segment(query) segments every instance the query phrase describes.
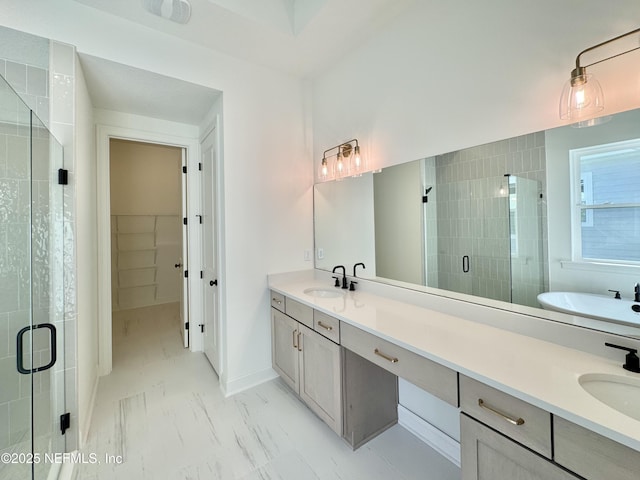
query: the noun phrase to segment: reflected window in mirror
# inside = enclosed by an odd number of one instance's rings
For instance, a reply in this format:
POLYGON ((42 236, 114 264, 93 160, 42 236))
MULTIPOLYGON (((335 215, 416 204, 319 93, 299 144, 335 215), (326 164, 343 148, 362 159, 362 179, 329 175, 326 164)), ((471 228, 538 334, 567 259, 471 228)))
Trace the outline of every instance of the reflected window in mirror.
POLYGON ((572 213, 573 232, 572 243, 574 261, 588 261, 632 264, 640 264, 640 138, 627 141, 618 142, 571 150, 570 154, 573 182, 573 196, 575 208, 572 213))

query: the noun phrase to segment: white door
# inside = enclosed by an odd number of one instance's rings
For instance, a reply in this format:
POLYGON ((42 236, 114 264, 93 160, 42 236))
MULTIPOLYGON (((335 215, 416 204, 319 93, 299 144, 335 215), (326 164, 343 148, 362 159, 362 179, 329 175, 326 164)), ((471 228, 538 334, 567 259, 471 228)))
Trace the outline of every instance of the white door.
POLYGON ((218 158, 217 129, 213 129, 204 140, 202 147, 202 183, 201 187, 202 203, 202 247, 204 307, 204 351, 206 355, 216 372, 220 375, 220 334, 218 308, 218 289, 219 285, 218 270, 217 219, 216 213, 217 209, 217 164, 218 158))
MULTIPOLYGON (((184 275, 188 268, 188 228, 183 219, 187 219, 187 174, 181 173, 182 185, 182 219, 180 219, 182 223, 182 257, 176 266, 182 279, 180 314, 181 318, 181 332, 185 349, 189 347, 189 306, 188 283, 188 278, 184 275)), ((183 172, 187 165, 186 156, 186 150, 182 149, 182 164, 183 172)))

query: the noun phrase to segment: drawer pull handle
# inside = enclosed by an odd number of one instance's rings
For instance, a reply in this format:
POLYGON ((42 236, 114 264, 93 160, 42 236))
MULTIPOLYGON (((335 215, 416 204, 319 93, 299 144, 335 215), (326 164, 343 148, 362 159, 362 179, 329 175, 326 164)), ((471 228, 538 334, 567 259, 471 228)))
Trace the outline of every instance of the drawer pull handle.
POLYGON ((302 346, 300 341, 300 337, 301 333, 300 330, 297 335, 297 341, 298 345, 297 347, 299 352, 302 352, 302 346))
POLYGON ((398 363, 398 358, 387 355, 380 351, 376 348, 374 351, 375 354, 387 360, 392 363, 398 363))
POLYGON ((478 405, 482 408, 500 417, 508 422, 513 425, 518 426, 523 425, 526 421, 524 419, 520 418, 515 419, 505 414, 504 413, 489 406, 482 399, 478 399, 478 405))
POLYGON ((292 333, 292 337, 293 348, 296 349, 299 347, 296 344, 296 340, 297 330, 294 330, 292 333))
POLYGON ((274 297, 273 299, 272 297, 272 301, 278 304, 279 305, 283 304, 281 303, 283 302, 274 297))
POLYGON ((328 331, 332 331, 334 327, 326 325, 321 322, 323 321, 318 321, 318 326, 323 328, 324 329, 328 331))

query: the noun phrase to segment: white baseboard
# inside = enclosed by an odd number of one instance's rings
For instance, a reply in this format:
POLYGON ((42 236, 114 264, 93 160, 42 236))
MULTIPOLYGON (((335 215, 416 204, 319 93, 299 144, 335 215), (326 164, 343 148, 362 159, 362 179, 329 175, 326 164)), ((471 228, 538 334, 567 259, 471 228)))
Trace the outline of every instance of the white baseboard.
POLYGON ((78 449, 82 449, 86 444, 91 424, 92 418, 93 413, 96 401, 99 382, 100 377, 96 375, 96 378, 95 378, 89 405, 86 414, 86 416, 80 429, 79 442, 78 449))
POLYGON ((398 423, 439 453, 460 468, 461 462, 460 444, 459 443, 406 408, 399 404, 398 407, 398 423))
POLYGON ((225 397, 231 396, 253 387, 271 380, 278 377, 278 375, 272 368, 268 368, 259 372, 236 379, 227 381, 220 384, 223 393, 225 397))
MULTIPOLYGON (((57 480, 72 480, 75 466, 75 463, 69 462, 63 462, 60 468, 58 473, 57 480)), ((77 453, 77 450, 72 453, 77 453)))

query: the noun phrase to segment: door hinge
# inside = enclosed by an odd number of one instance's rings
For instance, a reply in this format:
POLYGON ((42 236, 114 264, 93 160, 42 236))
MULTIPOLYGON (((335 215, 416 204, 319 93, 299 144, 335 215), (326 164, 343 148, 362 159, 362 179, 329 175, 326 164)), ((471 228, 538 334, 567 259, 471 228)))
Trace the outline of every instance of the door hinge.
POLYGON ((186 217, 184 217, 183 220, 183 225, 187 225, 188 222, 186 217))
POLYGON ((66 431, 66 430, 70 428, 70 413, 68 412, 63 414, 60 417, 60 424, 61 434, 64 435, 66 431))
POLYGON ((184 277, 187 278, 188 278, 188 270, 185 270, 184 273, 184 277))
POLYGON ((58 171, 58 184, 61 185, 68 185, 68 170, 60 168, 58 171))
POLYGON ((204 333, 204 324, 199 324, 200 330, 201 328, 201 333, 204 333))
POLYGON ((187 167, 185 166, 183 166, 182 169, 183 174, 186 174, 187 172, 187 167))
POLYGON ((185 325, 185 330, 189 330, 189 322, 186 322, 185 325))

